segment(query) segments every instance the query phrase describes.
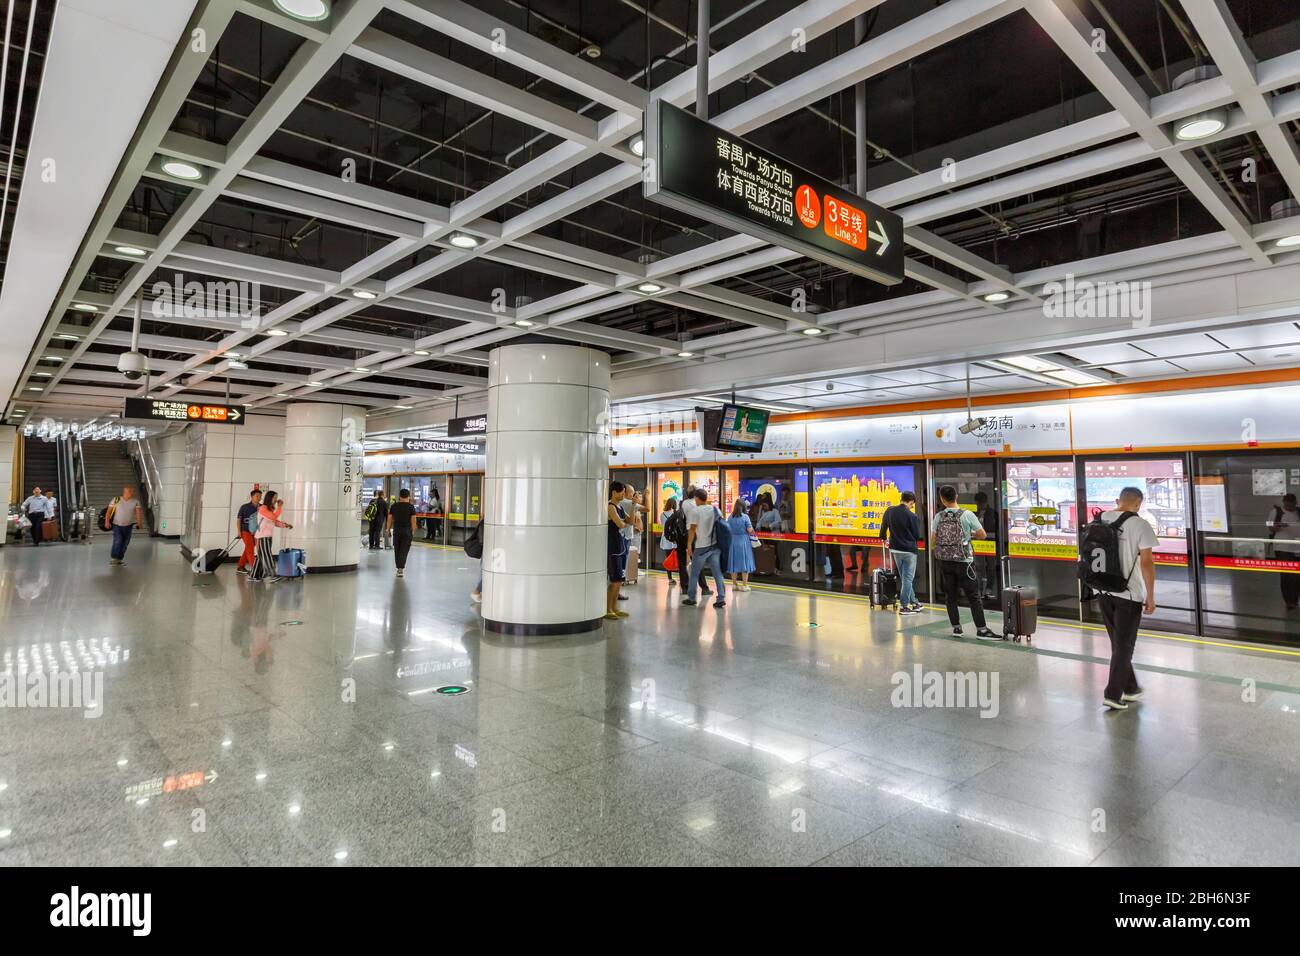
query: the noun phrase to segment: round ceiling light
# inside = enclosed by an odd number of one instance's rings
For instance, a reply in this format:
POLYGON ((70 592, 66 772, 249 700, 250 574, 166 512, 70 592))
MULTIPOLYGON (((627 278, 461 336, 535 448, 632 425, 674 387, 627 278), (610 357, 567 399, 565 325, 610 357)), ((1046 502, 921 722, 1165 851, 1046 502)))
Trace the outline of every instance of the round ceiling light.
POLYGON ((78 303, 73 306, 74 310, 85 312, 97 312, 98 310, 96 306, 82 303, 78 303))
POLYGON ((142 256, 146 254, 145 250, 138 247, 130 246, 116 246, 115 251, 123 255, 138 256, 142 256))
POLYGON ((310 387, 323 387, 324 383, 317 381, 310 381, 305 384, 310 387))
POLYGON ((55 336, 57 339, 69 341, 79 341, 79 336, 69 333, 61 333, 55 336))
POLYGON ((680 351, 677 353, 677 357, 682 358, 689 358, 694 357, 695 353, 688 351, 680 351))
POLYGON ((1283 237, 1277 240, 1275 245, 1279 248, 1292 248, 1300 245, 1300 234, 1296 234, 1283 237))
POLYGON ((418 349, 413 352, 414 355, 419 356, 428 356, 432 354, 428 350, 418 349))
POLYGON ((1182 141, 1189 141, 1203 139, 1216 134, 1223 130, 1227 124, 1227 111, 1221 108, 1192 115, 1179 120, 1175 125, 1175 136, 1182 141))
POLYGON ((645 294, 654 294, 663 290, 663 288, 660 284, 653 282, 643 282, 636 287, 638 291, 645 294))
POLYGON ((479 238, 465 233, 457 232, 452 235, 449 240, 452 245, 464 249, 471 249, 479 246, 479 238))
POLYGON ((820 335, 824 332, 822 329, 815 327, 808 327, 801 330, 804 335, 814 336, 820 335))
POLYGON ((645 147, 644 139, 641 134, 637 134, 629 140, 629 148, 637 157, 644 157, 645 147))
POLYGON ((353 297, 360 299, 368 300, 377 298, 377 293, 363 289, 353 289, 353 297))
POLYGON ((168 175, 178 179, 193 181, 203 178, 201 170, 195 165, 178 160, 165 160, 162 164, 162 170, 168 175))
POLYGON ((265 330, 265 335, 273 337, 284 337, 288 335, 288 332, 282 329, 275 328, 265 330))
POLYGON ((353 371, 357 373, 371 373, 372 369, 365 367, 357 366, 359 367, 354 367, 353 371))
POLYGON ((985 294, 984 301, 991 303, 997 303, 1007 301, 1010 297, 1009 293, 1001 291, 985 294))
POLYGON ((534 322, 526 319, 517 319, 514 323, 517 327, 524 328, 530 328, 534 326, 534 322))
POLYGON ((307 21, 320 21, 326 19, 330 13, 330 5, 329 0, 273 0, 275 6, 288 15, 297 19, 307 21))

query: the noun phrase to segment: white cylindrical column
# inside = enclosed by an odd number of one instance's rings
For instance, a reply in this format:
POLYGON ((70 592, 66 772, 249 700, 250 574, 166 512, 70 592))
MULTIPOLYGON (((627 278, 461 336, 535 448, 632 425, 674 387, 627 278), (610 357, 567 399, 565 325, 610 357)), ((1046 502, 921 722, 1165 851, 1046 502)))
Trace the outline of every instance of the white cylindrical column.
POLYGON ((488 386, 488 428, 484 495, 483 616, 488 630, 515 635, 546 637, 598 629, 605 610, 607 578, 607 540, 605 506, 608 481, 610 359, 604 352, 572 345, 542 343, 502 346, 491 351, 488 386))
POLYGON ((359 562, 361 481, 365 420, 363 407, 324 402, 291 404, 286 410, 284 487, 278 490, 286 501, 284 519, 295 526, 281 533, 284 546, 304 549, 309 573, 356 571, 359 562))

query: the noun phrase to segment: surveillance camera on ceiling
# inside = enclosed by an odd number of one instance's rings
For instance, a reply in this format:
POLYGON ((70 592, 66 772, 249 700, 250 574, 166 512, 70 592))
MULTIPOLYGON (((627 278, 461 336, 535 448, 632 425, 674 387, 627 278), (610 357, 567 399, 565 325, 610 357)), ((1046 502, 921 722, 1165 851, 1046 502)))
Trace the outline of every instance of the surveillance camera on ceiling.
POLYGON ((127 352, 118 357, 117 368, 128 380, 135 381, 144 377, 148 371, 147 358, 140 352, 127 352))
POLYGON ((970 418, 965 424, 958 427, 961 434, 969 434, 982 427, 986 424, 987 419, 983 417, 970 418))

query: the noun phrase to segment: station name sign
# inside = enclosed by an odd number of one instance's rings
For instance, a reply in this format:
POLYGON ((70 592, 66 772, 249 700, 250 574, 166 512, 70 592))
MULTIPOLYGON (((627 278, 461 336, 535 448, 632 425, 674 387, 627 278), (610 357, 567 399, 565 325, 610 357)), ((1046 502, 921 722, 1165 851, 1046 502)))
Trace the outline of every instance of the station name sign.
POLYGON ((403 449, 410 452, 430 452, 473 455, 484 453, 484 447, 481 443, 473 441, 453 441, 442 439, 427 439, 403 437, 403 449))
POLYGON ((240 406, 205 404, 142 398, 126 398, 123 417, 127 419, 139 419, 236 425, 242 424, 245 417, 245 408, 240 406))
POLYGON ((449 419, 447 430, 447 434, 450 438, 476 436, 485 436, 487 432, 487 415, 478 415, 467 417, 449 419))
POLYGON ((645 197, 887 285, 898 284, 904 276, 903 225, 898 215, 661 99, 648 113, 647 146, 648 165, 644 179, 645 197))

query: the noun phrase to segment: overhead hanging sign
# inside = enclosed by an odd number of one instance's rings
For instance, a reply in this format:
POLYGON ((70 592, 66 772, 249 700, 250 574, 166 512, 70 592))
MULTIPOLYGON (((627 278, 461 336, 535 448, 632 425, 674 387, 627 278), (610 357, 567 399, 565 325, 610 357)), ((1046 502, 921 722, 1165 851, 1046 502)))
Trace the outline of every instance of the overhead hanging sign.
POLYGON ((403 450, 415 452, 431 452, 457 454, 483 454, 484 447, 481 443, 474 441, 456 441, 440 439, 427 439, 403 437, 403 450))
POLYGON ((451 438, 475 436, 487 436, 487 415, 478 415, 467 417, 450 419, 447 426, 447 435, 451 438))
POLYGON ((643 193, 647 198, 890 286, 899 283, 904 276, 902 219, 898 215, 661 99, 648 113, 647 146, 648 165, 643 193))
POLYGON ((245 410, 243 406, 204 404, 144 398, 126 398, 123 418, 237 425, 242 424, 245 417, 245 410))

